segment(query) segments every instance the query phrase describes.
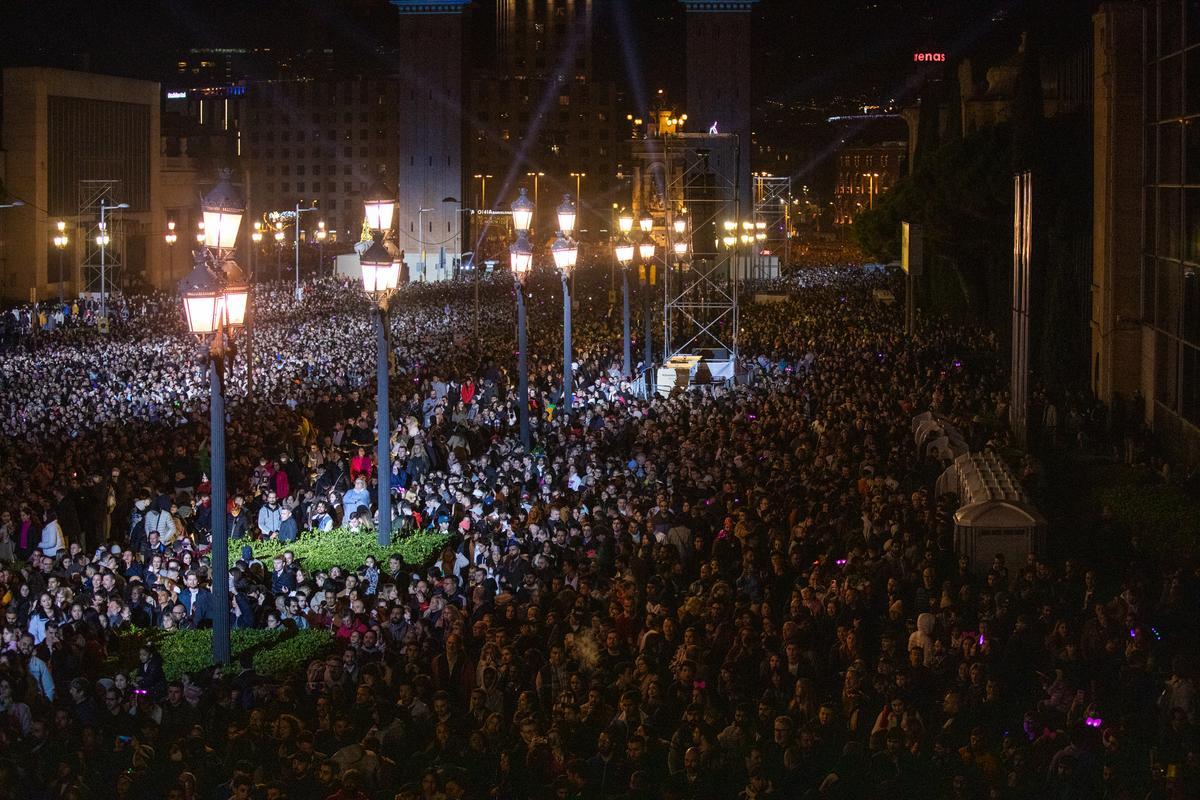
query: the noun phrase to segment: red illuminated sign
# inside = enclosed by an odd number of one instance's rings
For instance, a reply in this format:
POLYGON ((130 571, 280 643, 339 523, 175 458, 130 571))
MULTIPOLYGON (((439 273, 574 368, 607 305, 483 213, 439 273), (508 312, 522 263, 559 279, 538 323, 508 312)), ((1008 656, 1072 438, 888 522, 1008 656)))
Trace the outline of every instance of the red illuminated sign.
POLYGON ((947 59, 945 53, 932 53, 928 52, 922 53, 918 52, 913 54, 913 60, 916 62, 943 62, 947 59))

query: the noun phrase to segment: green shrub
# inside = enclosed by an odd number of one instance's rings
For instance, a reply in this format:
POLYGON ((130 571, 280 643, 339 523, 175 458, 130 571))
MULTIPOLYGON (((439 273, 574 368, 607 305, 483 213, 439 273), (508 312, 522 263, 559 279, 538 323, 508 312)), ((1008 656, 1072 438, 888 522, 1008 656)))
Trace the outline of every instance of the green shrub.
POLYGON ((334 635, 328 631, 312 629, 302 630, 270 647, 256 652, 253 657, 253 667, 256 672, 267 677, 282 678, 301 672, 312 659, 322 657, 334 647, 334 635))
POLYGON ((1193 553, 1200 542, 1200 504, 1176 486, 1165 484, 1155 475, 1146 470, 1114 465, 1093 469, 1092 481, 1094 501, 1099 505, 1108 505, 1118 523, 1127 531, 1139 533, 1144 543, 1162 553, 1183 555, 1193 553))
MULTIPOLYGON (((236 629, 231 632, 231 659, 235 664, 243 654, 251 651, 253 667, 261 674, 273 677, 284 677, 294 671, 303 669, 310 659, 322 656, 333 647, 335 637, 328 631, 312 629, 292 632, 284 627, 273 630, 257 629, 236 629)), ((175 680, 185 673, 194 674, 212 666, 213 633, 211 629, 166 631, 155 629, 132 629, 119 634, 116 651, 109 658, 109 669, 130 672, 136 669, 138 649, 148 642, 161 654, 166 680, 175 680)))
POLYGON ((248 544, 255 559, 267 562, 285 550, 291 550, 306 571, 327 570, 335 566, 353 570, 363 563, 368 555, 374 555, 381 564, 386 565, 387 558, 393 553, 399 553, 407 565, 416 567, 425 566, 449 538, 437 532, 423 531, 397 536, 390 546, 380 546, 377 542, 374 532, 352 532, 342 527, 325 532, 313 531, 302 534, 295 542, 283 543, 274 540, 231 542, 230 565, 234 564, 241 556, 242 544, 248 544))

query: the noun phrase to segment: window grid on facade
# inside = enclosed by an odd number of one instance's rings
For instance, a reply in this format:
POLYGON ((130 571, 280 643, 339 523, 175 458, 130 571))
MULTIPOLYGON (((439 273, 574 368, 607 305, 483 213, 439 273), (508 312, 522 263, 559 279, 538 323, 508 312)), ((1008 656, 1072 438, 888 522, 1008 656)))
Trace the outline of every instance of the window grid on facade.
POLYGON ((1200 5, 1192 0, 1159 0, 1147 9, 1145 53, 1146 102, 1142 305, 1144 322, 1154 328, 1155 405, 1196 425, 1200 425, 1200 5))

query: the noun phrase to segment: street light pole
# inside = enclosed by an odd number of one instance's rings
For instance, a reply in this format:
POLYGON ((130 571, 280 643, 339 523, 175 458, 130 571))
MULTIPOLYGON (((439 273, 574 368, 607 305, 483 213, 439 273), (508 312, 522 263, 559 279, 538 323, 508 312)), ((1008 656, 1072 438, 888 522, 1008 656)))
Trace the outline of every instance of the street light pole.
POLYGON ((212 544, 211 557, 214 602, 213 615, 213 660, 215 664, 227 664, 231 658, 228 576, 228 544, 226 522, 225 412, 223 390, 224 356, 222 335, 219 331, 214 338, 208 361, 210 398, 211 495, 210 499, 212 544))
MULTIPOLYGON (((526 172, 527 177, 533 177, 534 193, 533 201, 535 209, 537 208, 539 200, 539 178, 545 176, 545 172, 535 171, 526 172)), ((532 226, 532 220, 531 221, 531 228, 532 226)))
POLYGON ((294 222, 295 228, 294 235, 295 257, 295 277, 294 294, 297 301, 301 300, 300 279, 300 266, 301 252, 300 245, 301 223, 301 214, 316 211, 317 207, 302 208, 298 202, 293 210, 295 211, 294 222))
POLYGON ((249 296, 248 284, 232 256, 244 208, 228 180, 228 171, 224 171, 217 184, 202 201, 202 210, 206 219, 205 240, 197 252, 194 269, 181 283, 180 288, 189 331, 209 343, 204 354, 209 376, 211 473, 211 567, 214 605, 212 613, 213 630, 212 659, 214 664, 228 664, 231 658, 230 624, 229 560, 226 518, 227 508, 225 440, 225 404, 223 382, 226 357, 233 357, 232 332, 244 325, 249 296))
POLYGON ((569 237, 576 226, 577 210, 569 195, 566 195, 557 210, 559 233, 552 247, 552 254, 562 277, 564 327, 563 350, 563 389, 562 404, 564 412, 568 418, 572 409, 573 395, 572 321, 571 316, 572 309, 570 280, 576 264, 578 253, 578 244, 569 237))
POLYGON ((377 543, 382 547, 390 546, 392 530, 390 483, 391 467, 390 457, 389 360, 389 305, 398 285, 401 261, 393 258, 383 245, 384 234, 390 229, 395 208, 395 200, 391 190, 379 180, 364 199, 365 218, 373 233, 373 243, 360 257, 364 289, 378 302, 375 310, 377 357, 377 453, 377 543))
POLYGON ((623 291, 623 377, 627 380, 632 377, 631 350, 630 307, 629 272, 627 265, 622 265, 623 291))
POLYGON ((391 537, 390 454, 390 420, 389 397, 390 390, 389 359, 389 318, 386 300, 381 300, 376 310, 377 380, 377 500, 378 510, 377 543, 382 546, 389 546, 391 537))
POLYGON ((517 200, 511 204, 511 213, 514 227, 517 232, 517 239, 510 247, 510 266, 515 283, 517 307, 518 347, 518 418, 521 444, 526 451, 530 449, 529 408, 526 313, 524 291, 525 282, 532 266, 533 250, 528 237, 535 207, 526 195, 526 189, 522 187, 517 200))
POLYGON ((621 235, 614 248, 614 257, 621 267, 623 283, 623 358, 622 373, 624 378, 629 381, 632 377, 632 369, 630 313, 629 267, 634 257, 634 246, 628 237, 633 228, 633 217, 627 213, 623 213, 618 218, 617 225, 621 235))
POLYGON ((59 304, 62 305, 64 301, 64 252, 65 248, 69 242, 69 238, 66 233, 66 222, 60 219, 56 224, 57 233, 53 240, 55 245, 58 250, 59 296, 59 304))

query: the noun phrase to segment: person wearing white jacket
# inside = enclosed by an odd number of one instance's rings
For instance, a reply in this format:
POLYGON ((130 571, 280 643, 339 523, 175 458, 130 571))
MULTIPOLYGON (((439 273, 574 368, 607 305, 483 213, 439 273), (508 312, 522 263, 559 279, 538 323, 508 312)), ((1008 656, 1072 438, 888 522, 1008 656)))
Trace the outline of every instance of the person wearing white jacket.
POLYGON ((45 556, 53 557, 66 548, 65 538, 54 511, 50 510, 45 513, 45 523, 41 533, 39 548, 45 556))

